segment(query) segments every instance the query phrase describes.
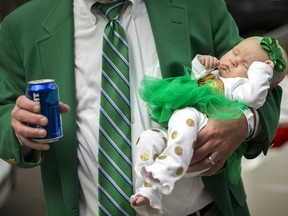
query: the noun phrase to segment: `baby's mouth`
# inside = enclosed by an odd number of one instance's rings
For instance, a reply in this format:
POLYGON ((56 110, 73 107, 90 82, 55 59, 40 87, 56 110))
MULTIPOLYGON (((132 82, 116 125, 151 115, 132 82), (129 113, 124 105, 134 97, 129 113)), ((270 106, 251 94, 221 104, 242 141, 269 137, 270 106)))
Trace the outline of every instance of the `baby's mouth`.
POLYGON ((226 71, 224 72, 229 73, 230 71, 230 70, 229 66, 224 64, 220 64, 218 67, 219 71, 226 71))

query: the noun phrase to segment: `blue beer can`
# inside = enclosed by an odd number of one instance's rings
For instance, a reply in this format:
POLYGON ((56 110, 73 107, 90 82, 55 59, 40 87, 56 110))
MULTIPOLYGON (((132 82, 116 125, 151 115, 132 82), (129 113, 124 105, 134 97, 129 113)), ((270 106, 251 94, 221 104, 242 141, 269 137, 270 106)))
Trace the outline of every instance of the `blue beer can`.
POLYGON ((48 124, 46 126, 32 125, 32 127, 43 128, 47 131, 47 136, 43 138, 31 138, 35 141, 41 143, 50 143, 58 141, 63 135, 62 122, 59 105, 59 91, 57 86, 54 80, 50 79, 43 79, 39 80, 36 80, 28 82, 28 85, 26 90, 26 94, 28 98, 40 104, 40 113, 45 116, 46 116, 48 120, 48 124))

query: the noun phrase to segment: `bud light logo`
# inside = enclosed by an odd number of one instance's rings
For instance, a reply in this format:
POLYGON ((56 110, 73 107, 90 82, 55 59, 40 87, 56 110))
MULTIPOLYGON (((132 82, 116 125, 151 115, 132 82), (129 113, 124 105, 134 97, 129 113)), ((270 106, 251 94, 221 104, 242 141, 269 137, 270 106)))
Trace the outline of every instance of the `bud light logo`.
POLYGON ((37 93, 33 93, 33 101, 38 102, 36 103, 40 103, 40 93, 39 92, 37 93))

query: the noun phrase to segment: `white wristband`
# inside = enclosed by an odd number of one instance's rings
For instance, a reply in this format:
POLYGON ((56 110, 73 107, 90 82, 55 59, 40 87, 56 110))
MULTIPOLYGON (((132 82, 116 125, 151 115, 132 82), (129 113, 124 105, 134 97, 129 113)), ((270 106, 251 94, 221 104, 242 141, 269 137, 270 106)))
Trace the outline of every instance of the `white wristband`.
POLYGON ((246 118, 248 126, 248 132, 247 139, 250 138, 254 131, 255 126, 254 115, 252 111, 251 112, 250 108, 246 107, 242 107, 241 109, 246 118))

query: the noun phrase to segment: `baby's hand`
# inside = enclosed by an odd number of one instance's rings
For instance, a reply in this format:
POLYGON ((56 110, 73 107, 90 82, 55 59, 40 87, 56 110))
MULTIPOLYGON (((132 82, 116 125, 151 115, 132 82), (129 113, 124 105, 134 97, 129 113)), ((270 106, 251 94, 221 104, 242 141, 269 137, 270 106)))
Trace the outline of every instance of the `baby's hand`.
POLYGON ((269 65, 272 69, 273 71, 274 69, 274 63, 270 60, 266 60, 265 63, 269 65))
POLYGON ((198 55, 198 59, 203 66, 204 66, 206 70, 213 69, 217 68, 219 65, 220 61, 216 58, 212 56, 206 55, 198 55))

